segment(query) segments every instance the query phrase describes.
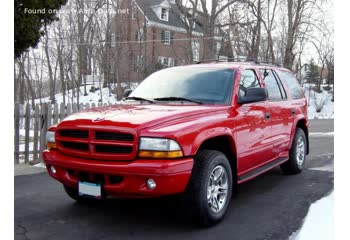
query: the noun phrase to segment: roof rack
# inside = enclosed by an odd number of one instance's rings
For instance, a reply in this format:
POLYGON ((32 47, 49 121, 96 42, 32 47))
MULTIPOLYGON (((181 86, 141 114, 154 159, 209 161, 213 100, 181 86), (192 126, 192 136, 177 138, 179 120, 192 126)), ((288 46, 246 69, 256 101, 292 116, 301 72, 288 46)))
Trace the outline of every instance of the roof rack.
POLYGON ((200 64, 210 62, 216 62, 214 63, 219 62, 243 62, 241 61, 237 61, 237 59, 233 58, 217 58, 213 59, 208 59, 199 61, 194 64, 200 64))
POLYGON ((282 65, 280 64, 269 62, 264 61, 260 61, 256 59, 250 58, 246 58, 245 60, 234 58, 218 58, 214 59, 208 59, 196 62, 195 64, 209 63, 211 62, 215 63, 220 62, 240 62, 238 63, 246 62, 246 63, 250 62, 258 65, 273 66, 282 67, 282 65))

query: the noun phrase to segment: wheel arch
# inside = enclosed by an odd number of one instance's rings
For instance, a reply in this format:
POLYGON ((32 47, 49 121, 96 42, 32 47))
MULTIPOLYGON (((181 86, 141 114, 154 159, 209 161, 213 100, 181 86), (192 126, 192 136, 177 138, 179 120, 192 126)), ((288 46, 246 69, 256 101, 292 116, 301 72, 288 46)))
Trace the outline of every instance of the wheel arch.
MULTIPOLYGON (((296 124, 295 129, 297 128, 301 128, 304 132, 306 137, 307 145, 307 150, 306 154, 309 154, 309 136, 308 121, 304 118, 300 119, 299 119, 296 124)), ((291 143, 292 143, 295 133, 296 130, 294 130, 293 138, 291 139, 291 143)), ((291 149, 291 144, 290 147, 291 149)))
POLYGON ((238 168, 237 162, 236 147, 234 139, 229 135, 217 135, 219 136, 214 136, 207 139, 202 142, 198 148, 195 154, 196 154, 201 150, 216 150, 222 152, 227 158, 230 164, 233 177, 234 183, 237 183, 237 166, 238 168))

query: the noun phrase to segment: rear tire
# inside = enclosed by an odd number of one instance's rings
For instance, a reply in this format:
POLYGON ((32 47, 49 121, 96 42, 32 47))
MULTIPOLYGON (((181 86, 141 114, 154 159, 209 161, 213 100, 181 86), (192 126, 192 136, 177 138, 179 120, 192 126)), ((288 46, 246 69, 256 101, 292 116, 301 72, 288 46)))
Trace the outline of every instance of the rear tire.
POLYGON ((219 151, 211 150, 202 150, 194 157, 194 165, 190 181, 185 194, 185 203, 187 209, 196 222, 202 225, 209 226, 216 224, 224 218, 231 199, 232 191, 232 173, 230 164, 225 155, 219 151))
POLYGON ((289 155, 289 160, 280 166, 282 170, 285 174, 297 174, 301 172, 305 166, 306 156, 307 146, 307 142, 306 137, 304 131, 300 128, 296 128, 296 130, 291 149, 290 148, 289 155))

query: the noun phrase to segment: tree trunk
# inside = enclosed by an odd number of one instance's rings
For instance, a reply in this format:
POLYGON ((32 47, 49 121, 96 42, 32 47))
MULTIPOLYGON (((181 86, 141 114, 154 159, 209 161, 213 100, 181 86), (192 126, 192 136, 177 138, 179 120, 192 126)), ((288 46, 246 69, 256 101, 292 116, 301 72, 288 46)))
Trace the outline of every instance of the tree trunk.
POLYGON ((45 24, 45 43, 44 48, 47 62, 49 74, 49 78, 50 98, 52 104, 55 103, 55 81, 54 83, 52 68, 50 59, 50 55, 48 47, 48 36, 47 27, 45 24))

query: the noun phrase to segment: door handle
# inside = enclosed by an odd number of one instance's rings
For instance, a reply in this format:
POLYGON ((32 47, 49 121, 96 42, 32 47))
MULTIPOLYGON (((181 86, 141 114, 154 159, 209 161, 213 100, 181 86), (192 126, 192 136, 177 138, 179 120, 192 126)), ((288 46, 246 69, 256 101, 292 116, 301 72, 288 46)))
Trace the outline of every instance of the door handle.
POLYGON ((292 109, 290 110, 292 115, 295 115, 296 112, 295 109, 292 109))
POLYGON ((269 120, 271 116, 269 112, 265 113, 265 119, 269 120))

